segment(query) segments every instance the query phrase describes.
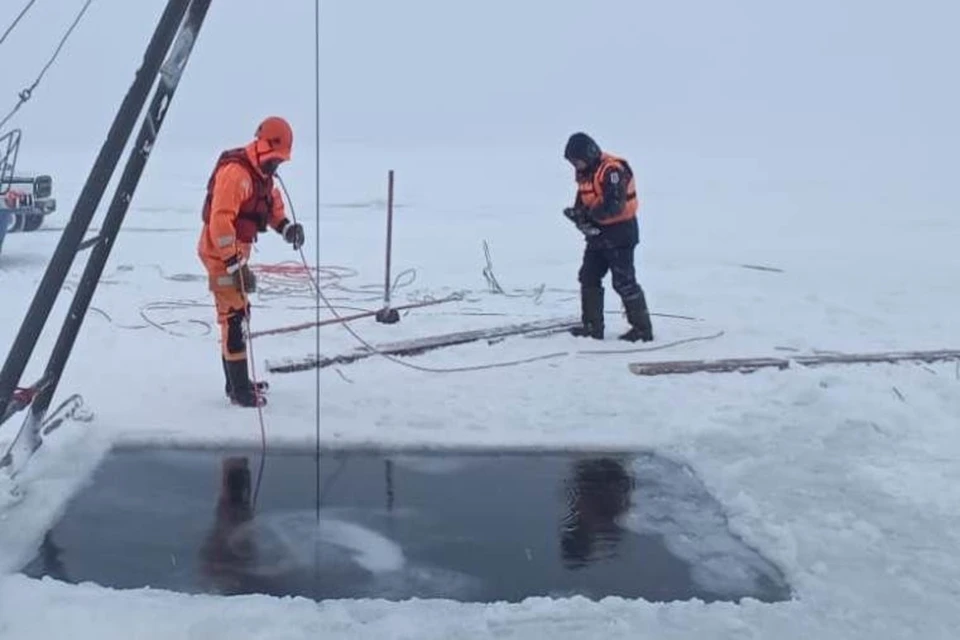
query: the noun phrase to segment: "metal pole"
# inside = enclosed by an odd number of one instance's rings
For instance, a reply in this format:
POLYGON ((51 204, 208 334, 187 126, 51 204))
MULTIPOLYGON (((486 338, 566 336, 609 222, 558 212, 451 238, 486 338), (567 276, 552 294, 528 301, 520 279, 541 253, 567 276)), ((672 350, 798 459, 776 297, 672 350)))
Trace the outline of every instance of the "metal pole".
POLYGON ((392 236, 393 206, 393 196, 394 174, 393 170, 389 170, 388 175, 387 225, 386 241, 385 280, 384 298, 385 302, 385 307, 390 308, 391 278, 392 236))
POLYGON ((394 172, 391 168, 388 173, 387 227, 386 240, 385 263, 384 302, 383 308, 377 312, 376 319, 379 322, 385 324, 393 324, 399 321, 399 314, 396 309, 392 309, 390 305, 391 281, 392 239, 394 176, 394 172))

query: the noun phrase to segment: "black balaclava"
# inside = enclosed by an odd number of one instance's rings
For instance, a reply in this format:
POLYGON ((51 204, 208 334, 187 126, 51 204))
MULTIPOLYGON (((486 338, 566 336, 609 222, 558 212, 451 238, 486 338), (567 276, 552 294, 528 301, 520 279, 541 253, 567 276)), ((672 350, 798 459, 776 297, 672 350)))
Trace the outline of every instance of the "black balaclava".
POLYGON ((578 132, 571 135, 567 142, 564 153, 564 157, 571 162, 575 160, 582 160, 588 165, 588 169, 594 167, 600 162, 601 156, 601 150, 595 141, 588 135, 582 132, 578 132))

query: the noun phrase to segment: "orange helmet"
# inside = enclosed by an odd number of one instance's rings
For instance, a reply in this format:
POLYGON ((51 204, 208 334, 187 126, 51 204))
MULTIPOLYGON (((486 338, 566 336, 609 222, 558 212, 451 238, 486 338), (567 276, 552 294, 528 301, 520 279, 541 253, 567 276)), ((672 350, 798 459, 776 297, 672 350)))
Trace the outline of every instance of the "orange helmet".
POLYGON ((255 148, 259 162, 263 163, 270 160, 287 161, 291 158, 293 139, 293 132, 288 122, 281 117, 271 116, 263 120, 257 128, 255 136, 255 148))

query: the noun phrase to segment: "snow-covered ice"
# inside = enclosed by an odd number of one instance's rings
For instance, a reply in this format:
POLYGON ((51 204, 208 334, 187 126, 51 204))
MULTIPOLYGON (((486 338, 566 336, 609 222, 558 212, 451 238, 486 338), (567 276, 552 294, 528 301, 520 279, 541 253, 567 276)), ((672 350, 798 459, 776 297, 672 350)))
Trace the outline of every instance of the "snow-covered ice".
MULTIPOLYGON (((350 47, 351 55, 328 55, 320 203, 313 197, 311 101, 306 86, 281 81, 274 94, 233 100, 248 72, 309 78, 309 10, 249 5, 237 13, 215 4, 131 208, 60 386, 60 394, 81 393, 96 419, 62 428, 21 477, 26 498, 0 513, 0 637, 459 638, 953 638, 960 627, 960 434, 960 373, 956 364, 857 366, 646 378, 627 373, 628 361, 840 351, 958 348, 959 198, 955 188, 960 98, 951 77, 959 6, 946 0, 901 6, 815 0, 795 9, 745 1, 735 11, 703 1, 653 8, 620 1, 604 65, 585 53, 581 3, 559 1, 553 18, 526 7, 505 21, 506 1, 455 10, 422 0, 381 8, 383 24, 366 22, 372 2, 341 3, 328 9, 325 47, 350 47), (64 584, 15 574, 111 443, 178 445, 260 444, 257 416, 225 405, 213 314, 194 251, 200 203, 212 160, 223 146, 242 143, 265 112, 288 112, 299 134, 294 161, 282 172, 307 231, 310 260, 319 223, 322 266, 353 274, 324 289, 339 306, 374 310, 381 281, 387 168, 398 175, 393 273, 415 268, 415 279, 396 291, 396 302, 463 292, 465 300, 413 312, 391 327, 364 320, 350 325, 372 343, 576 313, 580 237, 561 215, 573 186, 560 154, 567 134, 581 127, 632 162, 639 175, 643 221, 639 276, 656 317, 651 345, 588 344, 566 336, 471 344, 403 361, 437 369, 559 355, 529 364, 459 373, 424 372, 377 357, 321 372, 321 439, 326 446, 648 448, 690 466, 722 506, 731 529, 783 570, 796 598, 776 605, 536 598, 519 604, 365 600, 324 602, 262 596, 224 597, 64 584), (272 52, 222 52, 245 20, 279 20, 291 29, 272 52), (489 242, 497 278, 510 297, 487 291, 482 241, 489 242), (666 342, 717 335, 722 336, 646 352, 666 342), (595 89, 576 94, 588 73, 595 89)), ((16 124, 25 130, 21 164, 52 174, 60 209, 40 232, 7 235, 0 260, 0 354, 9 347, 160 9, 116 0, 92 11, 70 57, 59 62, 16 124), (70 76, 101 69, 103 91, 78 91, 70 76), (123 22, 112 51, 100 53, 98 31, 123 22), (69 99, 74 115, 64 119, 59 109, 69 99)), ((271 403, 265 411, 268 446, 314 446, 316 373, 271 375, 271 403)), ((266 277, 251 320, 254 330, 310 321, 315 315, 307 286, 266 277)), ((255 364, 314 351, 313 331, 255 339, 255 364)), ((23 381, 38 376, 70 299, 65 290, 23 381)), ((298 259, 277 237, 265 235, 255 255, 260 266, 298 259)), ((319 336, 326 355, 358 346, 341 327, 325 327, 319 336)), ((27 42, 27 23, 9 39, 24 55, 43 60, 51 43, 27 42)), ((608 285, 609 332, 625 327, 608 285)), ((0 444, 7 442, 19 416, 0 430, 0 444)), ((49 3, 58 25, 70 18, 49 3)), ((386 546, 373 562, 392 561, 386 546)))

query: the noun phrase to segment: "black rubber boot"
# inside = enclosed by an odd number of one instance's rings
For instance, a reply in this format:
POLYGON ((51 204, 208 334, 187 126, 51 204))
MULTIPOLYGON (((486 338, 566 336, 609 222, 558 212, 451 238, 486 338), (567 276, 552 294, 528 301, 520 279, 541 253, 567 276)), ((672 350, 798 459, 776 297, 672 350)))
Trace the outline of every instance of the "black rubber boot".
POLYGON ((604 339, 604 289, 600 287, 581 287, 582 325, 571 329, 570 333, 577 337, 588 337, 600 340, 604 339))
POLYGON ((247 359, 232 361, 225 361, 229 390, 228 395, 233 403, 245 407, 258 407, 266 404, 266 398, 259 389, 255 388, 249 378, 247 359))
MULTIPOLYGON (((228 361, 224 358, 222 358, 223 369, 225 378, 225 393, 227 397, 231 397, 232 392, 232 388, 228 366, 228 361)), ((269 389, 269 383, 265 381, 257 381, 256 386, 257 390, 263 392, 269 389)))
POLYGON ((229 399, 231 395, 232 387, 229 369, 228 365, 228 361, 222 357, 222 361, 223 371, 225 379, 225 393, 229 399))
POLYGON ((653 340, 653 334, 651 321, 644 294, 641 292, 640 296, 624 302, 627 319, 631 326, 630 330, 619 336, 619 339, 632 342, 640 340, 644 342, 648 342, 653 340))

